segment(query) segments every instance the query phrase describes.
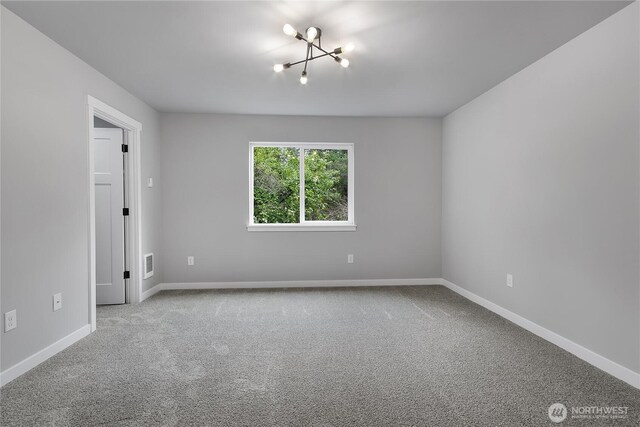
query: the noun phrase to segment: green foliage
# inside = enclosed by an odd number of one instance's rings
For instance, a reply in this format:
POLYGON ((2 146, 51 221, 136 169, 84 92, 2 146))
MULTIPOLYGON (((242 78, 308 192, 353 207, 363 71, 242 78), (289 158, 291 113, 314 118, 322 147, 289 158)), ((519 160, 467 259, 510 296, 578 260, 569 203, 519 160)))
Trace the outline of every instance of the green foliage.
POLYGON ((346 221, 348 217, 348 152, 344 150, 315 150, 305 150, 305 220, 322 221, 326 220, 337 221, 346 221))
MULTIPOLYGON (((254 151, 254 223, 299 223, 299 152, 298 148, 256 147, 254 151)), ((304 151, 305 171, 305 219, 316 221, 346 221, 348 217, 348 150, 312 150, 304 151)))
POLYGON ((299 201, 299 150, 295 148, 263 147, 254 147, 254 223, 298 223, 300 210, 299 201))

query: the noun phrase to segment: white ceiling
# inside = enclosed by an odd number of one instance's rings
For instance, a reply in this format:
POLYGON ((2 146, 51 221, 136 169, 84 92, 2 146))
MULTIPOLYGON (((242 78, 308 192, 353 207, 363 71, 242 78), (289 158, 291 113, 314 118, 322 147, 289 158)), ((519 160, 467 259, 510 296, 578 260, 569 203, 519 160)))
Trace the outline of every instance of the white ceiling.
POLYGON ((267 114, 400 116, 444 116, 622 8, 629 3, 616 1, 374 2, 111 2, 3 1, 5 6, 60 44, 159 111, 267 114), (282 25, 289 22, 300 31, 311 25, 321 27, 323 48, 332 48, 348 42, 356 44, 348 70, 325 57, 309 64, 309 84, 303 87, 298 81, 301 70, 299 66, 277 74, 272 71, 273 64, 303 59, 306 45, 282 34, 282 25))

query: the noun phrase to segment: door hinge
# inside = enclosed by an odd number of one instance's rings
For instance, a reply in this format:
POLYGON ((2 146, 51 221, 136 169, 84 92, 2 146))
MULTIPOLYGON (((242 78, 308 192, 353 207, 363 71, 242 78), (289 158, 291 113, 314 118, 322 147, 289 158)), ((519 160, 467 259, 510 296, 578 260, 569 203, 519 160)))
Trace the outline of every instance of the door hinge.
POLYGON ((124 276, 123 274, 124 279, 130 279, 130 271, 124 271, 124 276))
POLYGON ((122 144, 122 151, 123 153, 127 153, 128 151, 128 145, 126 144, 122 144))
POLYGON ((123 216, 129 216, 129 208, 123 208, 123 216))

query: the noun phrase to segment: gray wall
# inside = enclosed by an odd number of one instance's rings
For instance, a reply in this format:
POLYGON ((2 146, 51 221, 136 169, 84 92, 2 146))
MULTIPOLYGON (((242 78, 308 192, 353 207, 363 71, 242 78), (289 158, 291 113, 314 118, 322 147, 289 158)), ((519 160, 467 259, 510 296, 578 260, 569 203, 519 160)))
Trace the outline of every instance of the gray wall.
POLYGON ((441 121, 437 119, 411 118, 367 118, 162 114, 161 119, 163 186, 164 253, 165 281, 170 282, 364 279, 440 277, 441 157, 441 121), (353 142, 355 146, 355 217, 358 228, 356 232, 248 232, 248 153, 250 141, 280 141, 353 142), (185 261, 188 255, 195 255, 196 265, 188 268, 185 261), (355 264, 346 264, 348 253, 355 254, 355 264))
POLYGON ((637 2, 609 18, 445 118, 443 128, 443 276, 452 282, 635 371, 640 372, 639 241, 639 75, 638 6, 637 2), (514 288, 505 287, 506 273, 514 274, 514 288))
MULTIPOLYGON (((1 369, 4 370, 85 325, 89 322, 88 223, 88 160, 86 95, 90 94, 120 110, 143 124, 142 141, 142 177, 153 176, 157 185, 153 189, 143 188, 143 251, 160 251, 161 216, 158 137, 158 116, 156 112, 42 34, 2 6, 1 29, 1 139, 2 143, 1 176, 1 223, 2 249, 1 294, 0 313, 17 308, 18 328, 1 334, 1 369), (52 309, 52 294, 63 292, 63 309, 54 313, 52 309)), ((161 264, 154 278, 146 287, 162 281, 161 264)))

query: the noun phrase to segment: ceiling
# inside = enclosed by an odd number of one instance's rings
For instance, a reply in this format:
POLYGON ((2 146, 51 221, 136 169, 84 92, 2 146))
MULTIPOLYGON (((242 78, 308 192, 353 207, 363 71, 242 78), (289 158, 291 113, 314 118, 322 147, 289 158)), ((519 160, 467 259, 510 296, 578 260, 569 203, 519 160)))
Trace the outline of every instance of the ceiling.
POLYGON ((142 1, 114 2, 2 1, 4 5, 58 43, 159 111, 259 114, 381 116, 444 116, 624 7, 630 2, 606 1, 538 1, 322 2, 226 2, 142 1), (357 48, 350 56, 351 66, 345 70, 330 59, 319 59, 309 64, 309 84, 303 87, 299 82, 300 66, 274 74, 272 64, 303 59, 306 45, 283 34, 282 25, 289 22, 300 31, 311 25, 323 28, 322 46, 329 49, 351 41, 357 48))

